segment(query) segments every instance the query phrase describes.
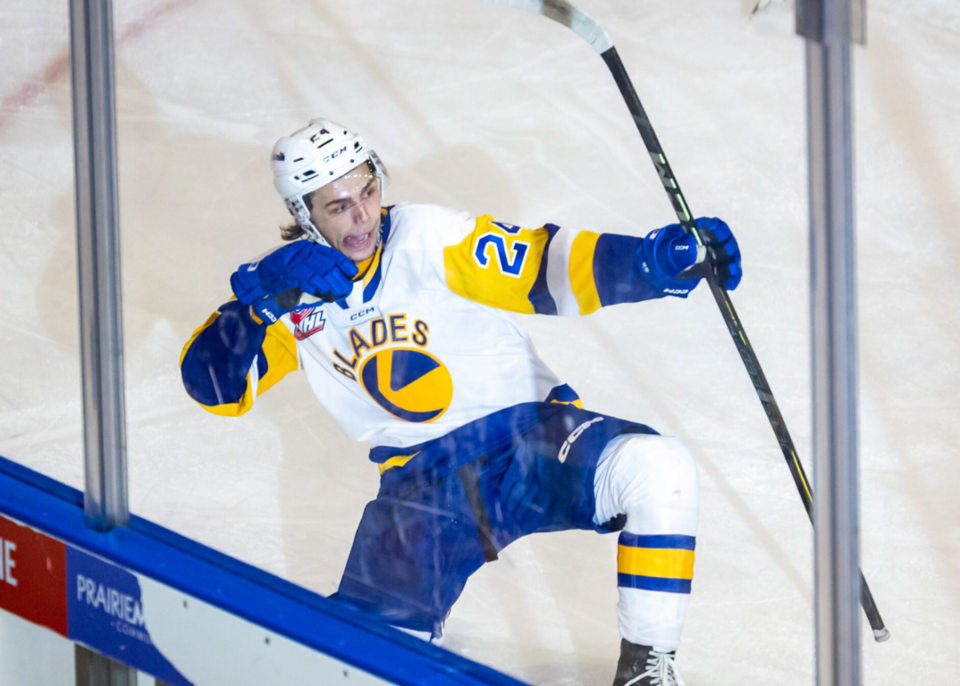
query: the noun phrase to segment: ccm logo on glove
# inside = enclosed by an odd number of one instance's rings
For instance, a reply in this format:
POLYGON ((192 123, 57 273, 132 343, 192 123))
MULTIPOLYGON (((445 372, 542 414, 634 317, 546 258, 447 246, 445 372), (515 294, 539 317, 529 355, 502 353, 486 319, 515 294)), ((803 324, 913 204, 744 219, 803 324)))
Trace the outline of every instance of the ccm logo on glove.
MULTIPOLYGON (((698 242, 677 223, 651 232, 638 247, 635 259, 638 267, 646 280, 662 295, 686 297, 701 281, 701 266, 696 264, 698 242)), ((728 225, 716 218, 697 218, 696 224, 707 253, 706 263, 712 266, 721 286, 728 290, 734 290, 740 282, 742 275, 739 246, 728 225)))

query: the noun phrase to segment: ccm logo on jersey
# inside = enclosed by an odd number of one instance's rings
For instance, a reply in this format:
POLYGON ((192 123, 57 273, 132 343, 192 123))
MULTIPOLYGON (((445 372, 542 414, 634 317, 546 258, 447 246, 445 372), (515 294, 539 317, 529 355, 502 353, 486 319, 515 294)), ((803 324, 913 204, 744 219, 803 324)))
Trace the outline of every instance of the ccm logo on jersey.
POLYGON ((577 427, 567 438, 562 445, 558 454, 558 458, 561 463, 565 461, 573 444, 580 436, 585 431, 593 424, 603 421, 604 417, 595 417, 577 427))
POLYGON ((371 307, 356 313, 350 316, 350 321, 355 321, 360 319, 371 313, 375 312, 375 308, 371 307))
POLYGON ((322 308, 305 308, 291 313, 291 320, 294 325, 294 335, 297 340, 303 340, 317 332, 323 330, 325 323, 324 313, 322 308))

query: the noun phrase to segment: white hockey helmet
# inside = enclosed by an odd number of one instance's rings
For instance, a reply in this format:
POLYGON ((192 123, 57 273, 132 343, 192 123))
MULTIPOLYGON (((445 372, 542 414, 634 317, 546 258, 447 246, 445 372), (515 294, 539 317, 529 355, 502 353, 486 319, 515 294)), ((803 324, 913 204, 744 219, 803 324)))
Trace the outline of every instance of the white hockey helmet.
POLYGON ((273 149, 271 160, 275 187, 285 201, 288 209, 299 225, 313 241, 325 245, 329 245, 311 220, 310 209, 304 199, 310 193, 342 177, 361 163, 369 161, 372 165, 382 193, 389 180, 389 175, 376 153, 368 147, 362 137, 339 124, 323 119, 312 119, 308 126, 278 140, 273 149))

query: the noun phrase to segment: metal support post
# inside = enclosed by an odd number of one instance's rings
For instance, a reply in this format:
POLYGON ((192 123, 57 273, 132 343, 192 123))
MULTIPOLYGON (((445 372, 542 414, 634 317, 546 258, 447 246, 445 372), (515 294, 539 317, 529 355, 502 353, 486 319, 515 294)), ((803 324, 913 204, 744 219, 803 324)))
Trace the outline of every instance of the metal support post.
POLYGON ((85 465, 85 518, 90 527, 104 532, 128 522, 123 373, 118 193, 113 58, 112 8, 110 0, 70 0, 72 86, 75 162, 78 278, 79 286, 85 465))
POLYGON ((853 0, 859 9, 851 9, 851 0, 797 0, 797 32, 806 37, 810 225, 814 475, 815 493, 816 652, 818 686, 859 686, 860 678, 859 602, 860 598, 857 443, 857 336, 851 74, 850 35, 864 36, 862 0, 853 0))
POLYGON ((75 645, 75 672, 76 686, 137 686, 137 670, 103 656, 80 645, 75 645))

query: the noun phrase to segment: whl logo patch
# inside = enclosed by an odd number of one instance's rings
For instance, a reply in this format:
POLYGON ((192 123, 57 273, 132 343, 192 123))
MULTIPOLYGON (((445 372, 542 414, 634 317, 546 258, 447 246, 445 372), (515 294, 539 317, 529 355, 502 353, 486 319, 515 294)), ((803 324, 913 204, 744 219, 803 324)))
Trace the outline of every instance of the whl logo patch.
POLYGON ((305 308, 291 313, 291 320, 294 325, 294 335, 297 340, 303 340, 323 329, 325 325, 325 318, 322 308, 305 308))

